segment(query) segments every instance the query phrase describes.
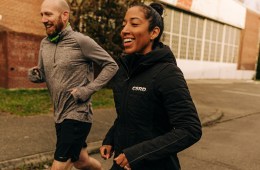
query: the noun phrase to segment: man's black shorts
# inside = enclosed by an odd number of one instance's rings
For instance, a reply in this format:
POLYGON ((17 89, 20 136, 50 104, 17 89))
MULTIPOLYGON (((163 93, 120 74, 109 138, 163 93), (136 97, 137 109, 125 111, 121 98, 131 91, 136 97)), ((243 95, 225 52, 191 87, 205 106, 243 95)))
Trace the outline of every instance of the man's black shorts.
POLYGON ((57 123, 55 124, 57 140, 56 146, 56 150, 54 155, 54 159, 61 162, 66 162, 70 158, 72 162, 76 162, 79 158, 80 153, 82 148, 87 147, 86 142, 85 142, 91 128, 91 123, 77 121, 77 120, 66 119, 61 123, 57 123))

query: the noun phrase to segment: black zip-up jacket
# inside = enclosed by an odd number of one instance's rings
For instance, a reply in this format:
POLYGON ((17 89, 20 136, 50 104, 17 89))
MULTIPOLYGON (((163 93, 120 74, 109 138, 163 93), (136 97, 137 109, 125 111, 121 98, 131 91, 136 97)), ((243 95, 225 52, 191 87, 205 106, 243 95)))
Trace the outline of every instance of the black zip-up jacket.
MULTIPOLYGON (((137 54, 125 56, 120 59, 120 68, 113 80, 112 85, 114 95, 115 105, 117 113, 117 117, 113 125, 108 132, 103 142, 103 145, 112 145, 116 157, 121 153, 125 154, 132 170, 180 170, 180 165, 177 157, 177 153, 187 148, 199 140, 202 134, 200 121, 195 107, 191 97, 185 80, 181 71, 177 66, 176 61, 169 47, 162 44, 156 49, 145 55, 139 55, 137 54)), ((122 170, 124 169, 114 163, 112 170, 122 170)))

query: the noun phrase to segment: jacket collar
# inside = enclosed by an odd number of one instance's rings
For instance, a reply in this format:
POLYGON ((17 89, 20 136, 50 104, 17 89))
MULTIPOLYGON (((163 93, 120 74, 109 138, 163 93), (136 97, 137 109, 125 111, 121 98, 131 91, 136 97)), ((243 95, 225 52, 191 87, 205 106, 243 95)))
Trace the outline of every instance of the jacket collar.
POLYGON ((69 24, 66 28, 59 33, 60 37, 60 41, 61 40, 66 36, 72 31, 72 29, 70 25, 69 24))
POLYGON ((65 29, 64 29, 54 37, 48 37, 48 40, 53 43, 58 43, 60 41, 72 31, 72 29, 70 25, 71 24, 68 24, 65 29))
POLYGON ((136 53, 128 55, 124 54, 120 57, 120 61, 122 64, 125 70, 127 70, 127 71, 130 76, 136 74, 143 71, 148 68, 158 63, 169 62, 167 63, 172 63, 176 64, 176 60, 170 48, 162 43, 160 43, 155 49, 145 55, 136 53))

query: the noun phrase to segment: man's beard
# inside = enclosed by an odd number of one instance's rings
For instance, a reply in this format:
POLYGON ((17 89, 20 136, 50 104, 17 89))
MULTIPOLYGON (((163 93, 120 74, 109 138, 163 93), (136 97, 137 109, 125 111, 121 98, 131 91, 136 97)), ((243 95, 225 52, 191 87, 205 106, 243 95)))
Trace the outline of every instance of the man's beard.
POLYGON ((63 24, 62 20, 60 15, 56 25, 54 25, 54 30, 47 31, 49 30, 46 28, 46 32, 49 38, 50 37, 54 37, 58 35, 62 30, 64 26, 64 22, 63 24))

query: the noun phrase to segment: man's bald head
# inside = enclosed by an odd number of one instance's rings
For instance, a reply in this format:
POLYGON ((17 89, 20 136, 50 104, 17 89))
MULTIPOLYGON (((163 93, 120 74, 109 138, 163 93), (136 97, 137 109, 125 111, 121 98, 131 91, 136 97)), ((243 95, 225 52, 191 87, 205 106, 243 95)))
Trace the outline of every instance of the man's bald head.
POLYGON ((63 12, 65 11, 70 12, 70 8, 66 0, 44 0, 42 4, 42 5, 45 4, 49 4, 56 8, 59 12, 63 12))
POLYGON ((69 20, 69 15, 70 9, 68 3, 64 0, 44 0, 41 6, 41 12, 42 20, 41 20, 44 25, 45 26, 47 35, 50 37, 56 36, 59 33, 64 29, 65 29, 68 24, 69 20))

